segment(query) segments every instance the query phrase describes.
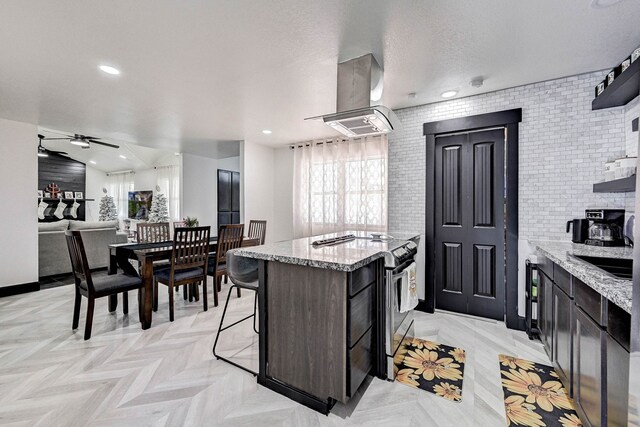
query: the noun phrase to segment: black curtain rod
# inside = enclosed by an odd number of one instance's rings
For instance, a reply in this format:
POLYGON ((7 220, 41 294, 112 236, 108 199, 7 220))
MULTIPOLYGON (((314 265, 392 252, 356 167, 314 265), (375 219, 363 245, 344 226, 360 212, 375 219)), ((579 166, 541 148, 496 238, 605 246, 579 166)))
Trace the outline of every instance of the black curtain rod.
MULTIPOLYGON (((293 144, 289 146, 290 151, 296 148, 300 148, 307 147, 312 145, 316 145, 329 144, 336 142, 341 142, 354 141, 364 139, 368 137, 366 136, 360 137, 335 139, 323 141, 316 141, 318 142, 310 141, 306 142, 297 144, 293 144)), ((383 135, 372 135, 368 138, 377 138, 383 135)))

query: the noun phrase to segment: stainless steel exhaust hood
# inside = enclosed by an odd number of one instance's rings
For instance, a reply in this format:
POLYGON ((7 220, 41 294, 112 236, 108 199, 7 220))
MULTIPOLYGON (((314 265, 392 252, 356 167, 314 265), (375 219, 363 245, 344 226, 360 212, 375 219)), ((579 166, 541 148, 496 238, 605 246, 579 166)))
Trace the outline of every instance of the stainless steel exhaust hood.
POLYGON ((382 134, 388 133, 399 128, 399 121, 392 110, 382 105, 374 105, 382 101, 383 87, 383 71, 371 53, 358 58, 352 59, 338 64, 336 113, 313 117, 305 120, 322 120, 329 126, 348 137, 353 137, 382 134))

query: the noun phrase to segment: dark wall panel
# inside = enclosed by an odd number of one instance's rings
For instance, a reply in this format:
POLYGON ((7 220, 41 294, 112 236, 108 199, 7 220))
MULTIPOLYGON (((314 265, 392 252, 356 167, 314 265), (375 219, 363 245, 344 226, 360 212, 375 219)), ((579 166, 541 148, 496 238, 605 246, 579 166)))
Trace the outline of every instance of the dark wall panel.
MULTIPOLYGON (((86 165, 75 160, 59 155, 49 154, 49 157, 38 157, 38 190, 45 192, 48 185, 53 183, 57 184, 62 193, 69 191, 74 192, 82 192, 86 198, 86 165)), ((67 206, 64 212, 64 219, 81 220, 85 220, 85 202, 79 201, 80 206, 77 211, 76 218, 71 217, 71 209, 72 201, 66 200, 64 202, 67 206)), ((45 200, 49 205, 44 212, 44 219, 38 222, 54 222, 60 220, 53 215, 60 201, 45 200)), ((36 201, 36 193, 34 188, 34 201, 36 201)))
POLYGON ((45 187, 53 182, 59 186, 61 191, 79 191, 85 193, 86 179, 86 164, 62 156, 50 154, 48 157, 38 157, 38 190, 45 191, 45 187))

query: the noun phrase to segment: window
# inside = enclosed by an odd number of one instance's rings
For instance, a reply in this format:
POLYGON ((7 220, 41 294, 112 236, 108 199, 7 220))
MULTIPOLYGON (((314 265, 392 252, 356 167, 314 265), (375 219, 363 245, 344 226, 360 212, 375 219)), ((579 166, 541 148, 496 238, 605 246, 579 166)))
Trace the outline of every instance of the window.
POLYGON ((385 135, 368 138, 344 141, 328 141, 295 148, 294 162, 294 236, 301 237, 350 230, 377 231, 387 231, 387 140, 385 135))

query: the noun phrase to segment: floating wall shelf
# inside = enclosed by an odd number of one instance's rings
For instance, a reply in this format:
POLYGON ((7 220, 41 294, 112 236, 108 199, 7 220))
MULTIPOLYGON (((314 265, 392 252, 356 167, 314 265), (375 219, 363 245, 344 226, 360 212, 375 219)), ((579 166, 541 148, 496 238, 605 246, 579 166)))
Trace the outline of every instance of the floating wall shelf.
POLYGON ((592 101, 592 110, 596 110, 621 106, 625 105, 639 95, 640 91, 640 60, 636 60, 608 86, 604 90, 601 94, 592 101))
POLYGON ((631 192, 635 192, 636 188, 636 174, 632 175, 632 176, 615 180, 598 183, 593 185, 593 193, 610 193, 631 192))

